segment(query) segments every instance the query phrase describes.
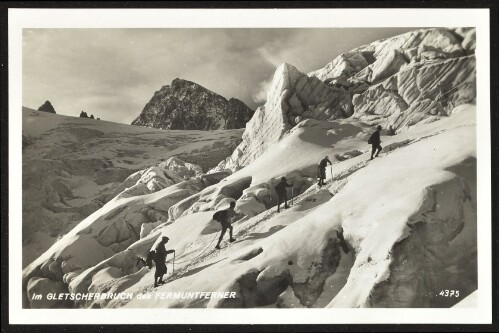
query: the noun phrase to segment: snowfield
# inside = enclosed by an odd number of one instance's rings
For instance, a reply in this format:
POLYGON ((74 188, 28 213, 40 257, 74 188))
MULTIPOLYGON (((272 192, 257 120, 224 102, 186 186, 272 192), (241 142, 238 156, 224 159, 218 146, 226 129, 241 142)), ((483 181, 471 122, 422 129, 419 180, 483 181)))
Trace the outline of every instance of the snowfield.
MULTIPOLYGON (((235 291, 237 299, 214 299, 104 300, 77 304, 81 306, 140 307, 254 307, 271 305, 278 307, 424 307, 452 305, 452 300, 435 297, 440 288, 460 289, 463 297, 476 289, 476 174, 475 106, 462 106, 450 117, 433 123, 415 126, 401 135, 382 137, 385 149, 379 158, 369 162, 370 153, 364 139, 367 126, 358 124, 341 133, 345 121, 328 121, 295 129, 273 149, 249 166, 231 175, 221 182, 196 192, 198 203, 204 190, 204 205, 228 199, 219 190, 238 183, 240 195, 236 208, 254 205, 257 215, 244 217, 234 223, 236 242, 230 245, 225 239, 219 252, 214 247, 220 226, 211 219, 214 210, 192 212, 172 221, 164 221, 146 236, 128 245, 124 235, 150 222, 142 212, 160 205, 163 213, 188 195, 181 183, 150 194, 114 199, 86 219, 24 270, 26 281, 56 263, 63 267, 57 278, 67 283, 71 292, 100 291, 145 293, 152 291, 153 270, 137 265, 137 256, 144 257, 162 234, 171 238, 166 247, 176 249, 175 273, 171 276, 172 262, 170 257, 168 283, 154 290, 159 292, 192 291, 235 291), (350 159, 334 162, 332 179, 328 170, 328 187, 320 189, 312 185, 295 198, 292 208, 276 215, 275 208, 266 209, 264 204, 270 194, 257 188, 283 174, 298 184, 310 182, 299 170, 309 170, 328 150, 340 155, 353 149, 364 153, 350 159), (111 248, 101 245, 107 232, 115 242, 116 233, 125 239, 125 245, 118 244, 111 248), (331 133, 331 128, 344 135, 339 140, 331 133), (306 136, 316 138, 314 144, 301 139, 306 136), (258 203, 265 208, 258 213, 258 203), (241 182, 250 176, 251 182, 241 182)), ((48 274, 56 275, 58 269, 47 269, 48 274)))
MULTIPOLYGON (((187 256, 187 269, 177 262, 177 278, 156 290, 161 292, 190 291, 236 291, 240 297, 236 300, 222 300, 230 304, 209 302, 201 303, 197 300, 134 300, 126 305, 132 307, 252 307, 272 304, 276 306, 325 306, 321 299, 329 299, 328 307, 424 307, 449 305, 449 301, 427 293, 449 285, 470 294, 476 287, 476 194, 472 190, 475 173, 475 134, 472 126, 475 115, 471 107, 459 118, 460 125, 422 140, 418 140, 367 164, 349 176, 346 184, 333 198, 315 207, 304 207, 299 204, 309 198, 304 195, 296 206, 282 215, 256 216, 266 220, 265 225, 244 235, 246 227, 252 225, 252 221, 235 223, 237 243, 218 253, 208 248, 207 260, 192 266, 193 256, 187 256), (447 149, 454 142, 466 142, 467 148, 457 146, 454 152, 447 149), (253 235, 268 233, 255 243, 253 235), (344 242, 337 236, 343 231, 344 242), (279 223, 272 223, 272 219, 280 219, 279 223), (243 246, 248 238, 250 244, 243 246)), ((185 230, 184 223, 210 224, 211 215, 199 212, 199 216, 180 219, 173 224, 164 228, 163 234, 173 238, 168 247, 203 255, 204 247, 200 247, 197 232, 190 248, 185 248, 186 237, 173 237, 185 230)), ((149 290, 153 276, 147 274, 130 291, 149 290)), ((333 170, 342 170, 339 162, 333 170)), ((205 237, 207 245, 211 237, 205 237)))
MULTIPOLYGON (((92 141, 81 151, 47 149, 27 137, 26 170, 33 159, 34 152, 52 154, 51 163, 58 163, 69 154, 80 154, 95 161, 106 161, 113 170, 102 177, 113 179, 113 185, 98 188, 104 201, 23 269, 23 299, 25 307, 142 308, 285 308, 432 307, 473 306, 477 287, 476 113, 475 100, 474 44, 469 40, 474 30, 441 28, 419 30, 367 45, 340 56, 322 69, 306 75, 285 63, 278 67, 269 90, 267 102, 256 111, 238 142, 241 132, 221 131, 210 132, 178 131, 165 132, 123 125, 118 134, 95 135, 97 120, 87 126, 71 126, 71 130, 85 132, 92 141), (146 267, 141 260, 159 243, 162 236, 170 237, 166 249, 176 249, 175 259, 170 255, 167 260, 168 271, 163 286, 153 287, 154 270, 146 267), (33 300, 33 293, 131 293, 145 297, 67 301, 33 300), (230 243, 226 234, 219 250, 214 248, 222 225, 212 219, 214 212, 228 207, 231 201, 236 201, 236 215, 233 220, 235 242, 230 243), (136 169, 114 179, 116 168, 124 168, 134 151, 156 139, 156 134, 182 145, 166 153, 162 146, 143 151, 131 160, 136 169), (294 185, 288 191, 291 206, 277 214, 275 185, 283 175, 294 185), (236 298, 154 297, 187 292, 234 292, 236 298), (371 160, 371 148, 367 141, 377 125, 382 125, 381 137, 383 149, 379 157, 371 160), (327 185, 317 186, 317 164, 327 154, 334 165, 327 167, 327 185), (230 145, 231 150, 215 162, 202 157, 209 149, 225 152, 230 145), (459 297, 442 297, 441 290, 459 290, 459 297)), ((50 183, 60 199, 49 201, 53 206, 70 205, 86 188, 95 191, 102 167, 92 166, 91 179, 72 187, 60 180, 50 183)), ((32 135, 39 138, 57 127, 48 120, 45 129, 32 135)), ((80 170, 90 170, 82 160, 80 170)), ((37 168, 32 169, 31 179, 35 178, 37 168)))
MULTIPOLYGON (((132 174, 167 160, 173 156, 179 157, 187 162, 194 161, 207 171, 231 153, 240 141, 242 130, 215 131, 167 131, 127 125, 98 120, 64 116, 23 108, 23 266, 27 265, 47 249, 60 237, 93 212, 97 210, 121 191, 118 187, 132 174)), ((183 175, 177 168, 177 174, 183 175)))

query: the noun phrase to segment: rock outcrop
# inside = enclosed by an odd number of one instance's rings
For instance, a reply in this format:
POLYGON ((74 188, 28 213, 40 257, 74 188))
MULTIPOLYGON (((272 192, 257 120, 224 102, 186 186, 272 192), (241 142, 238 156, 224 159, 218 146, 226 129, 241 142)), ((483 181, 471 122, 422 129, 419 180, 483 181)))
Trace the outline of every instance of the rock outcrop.
POLYGON ((141 113, 132 123, 132 125, 145 126, 164 129, 177 130, 183 130, 187 129, 198 130, 231 129, 244 128, 248 120, 250 119, 254 112, 239 100, 232 98, 228 101, 223 97, 193 82, 176 78, 170 85, 163 86, 160 90, 156 92, 152 98, 146 105, 141 113))
POLYGON ((56 112, 54 108, 50 102, 50 101, 46 100, 38 109, 38 111, 48 112, 49 113, 53 113, 55 114, 56 112))

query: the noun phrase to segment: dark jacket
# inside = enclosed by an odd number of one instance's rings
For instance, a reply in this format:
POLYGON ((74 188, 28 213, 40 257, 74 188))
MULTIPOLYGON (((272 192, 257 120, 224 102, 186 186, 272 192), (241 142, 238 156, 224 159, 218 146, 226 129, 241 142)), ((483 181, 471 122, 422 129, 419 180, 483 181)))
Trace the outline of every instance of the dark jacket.
POLYGON ((228 222, 231 217, 235 215, 234 209, 229 208, 227 209, 218 211, 213 215, 213 219, 219 222, 228 222))
POLYGON ((319 168, 321 169, 325 169, 328 163, 331 165, 332 165, 331 161, 325 158, 321 160, 319 164, 319 168))
POLYGON ((286 189, 286 187, 291 187, 294 185, 290 184, 289 184, 285 181, 280 181, 276 186, 275 188, 277 193, 279 196, 283 196, 283 195, 287 194, 286 189))
POLYGON ((174 252, 174 250, 166 250, 164 244, 160 243, 159 243, 156 248, 155 250, 156 254, 154 260, 156 264, 164 264, 166 259, 167 255, 174 252))
POLYGON ((380 136, 380 131, 375 131, 371 136, 369 140, 369 142, 373 145, 379 145, 381 143, 380 136))

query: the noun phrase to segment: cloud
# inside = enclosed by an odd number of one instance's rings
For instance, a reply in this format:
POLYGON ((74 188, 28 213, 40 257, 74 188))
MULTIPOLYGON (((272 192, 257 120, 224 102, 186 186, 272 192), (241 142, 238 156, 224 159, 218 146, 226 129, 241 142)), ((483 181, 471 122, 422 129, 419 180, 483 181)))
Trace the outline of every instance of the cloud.
POLYGON ((254 102, 260 104, 262 104, 266 102, 268 89, 269 89, 272 82, 272 78, 268 78, 270 79, 262 81, 258 85, 258 89, 252 96, 254 102))
POLYGON ((265 47, 261 47, 257 49, 259 54, 263 59, 264 61, 276 68, 282 61, 282 57, 281 55, 272 53, 272 51, 265 47))

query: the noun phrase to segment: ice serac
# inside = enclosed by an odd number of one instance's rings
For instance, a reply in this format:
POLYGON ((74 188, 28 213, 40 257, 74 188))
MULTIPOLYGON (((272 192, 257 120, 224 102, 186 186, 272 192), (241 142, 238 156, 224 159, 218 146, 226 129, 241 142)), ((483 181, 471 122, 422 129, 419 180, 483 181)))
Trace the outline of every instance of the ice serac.
POLYGON ((30 283, 33 279, 48 278, 40 283, 49 288, 59 288, 59 283, 68 284, 85 270, 126 250, 134 243, 145 237, 156 227, 167 222, 168 218, 168 211, 172 206, 209 186, 213 185, 229 174, 223 173, 196 177, 184 181, 172 171, 165 173, 168 169, 160 167, 152 167, 129 179, 129 184, 137 183, 126 189, 102 207, 75 226, 72 230, 62 237, 49 249, 23 270, 23 286, 28 296, 33 292, 32 288, 38 288, 39 284, 30 283))
POLYGON ((361 52, 355 52, 354 51, 344 54, 342 54, 329 63, 323 68, 309 73, 309 75, 318 77, 322 81, 324 81, 342 76, 346 78, 350 77, 361 70, 369 65, 369 55, 361 52))
POLYGON ((349 93, 342 89, 326 85, 316 77, 310 77, 299 71, 291 65, 283 63, 276 70, 270 87, 267 94, 267 100, 265 104, 257 109, 251 120, 247 124, 243 137, 243 141, 230 157, 220 163, 216 170, 225 169, 235 170, 252 162, 271 146, 280 140, 285 133, 299 122, 305 119, 312 119, 329 120, 348 117, 352 114, 353 110, 349 93))
POLYGON ((471 28, 450 29, 446 28, 434 28, 417 30, 368 44, 338 56, 323 68, 306 74, 301 73, 290 64, 283 64, 278 67, 268 91, 266 104, 258 108, 243 134, 243 140, 230 157, 220 163, 215 170, 229 169, 233 171, 250 163, 283 137, 289 129, 306 119, 327 120, 352 117, 371 125, 381 124, 387 128, 392 127, 393 131, 401 131, 420 122, 431 122, 448 115, 455 106, 468 103, 474 103, 476 94, 475 80, 476 82, 474 49, 475 29, 471 28))
POLYGON ((321 69, 308 73, 331 85, 352 92, 352 100, 355 111, 353 117, 372 125, 379 124, 387 128, 392 127, 393 131, 400 131, 420 122, 431 122, 448 115, 455 106, 468 103, 474 103, 476 94, 475 80, 476 81, 474 49, 475 45, 475 28, 435 28, 417 30, 368 44, 341 55, 321 69))
POLYGON ((176 129, 183 130, 187 129, 198 130, 231 129, 244 128, 246 123, 253 114, 252 110, 239 100, 232 98, 228 101, 223 97, 193 82, 177 78, 169 85, 164 86, 158 91, 156 91, 154 95, 146 105, 141 113, 131 124, 135 125, 174 130, 176 129))
POLYGON ((476 29, 474 28, 458 28, 455 32, 463 37, 462 46, 462 47, 470 53, 474 52, 476 47, 476 29))
POLYGON ((435 56, 444 57, 457 57, 465 55, 465 49, 470 49, 468 43, 461 45, 463 37, 469 35, 470 42, 474 35, 472 35, 474 29, 459 29, 433 28, 416 30, 361 46, 349 52, 340 55, 321 69, 309 73, 309 75, 317 77, 323 81, 343 79, 351 85, 357 83, 362 82, 371 84, 395 73, 402 63, 418 62, 423 58, 430 58, 435 56))
POLYGON ((380 83, 371 87, 363 93, 354 96, 353 103, 355 110, 353 117, 366 122, 382 124, 386 128, 390 127, 401 130, 420 122, 429 122, 437 120, 443 116, 448 116, 456 106, 468 103, 474 103, 476 98, 476 61, 474 55, 448 59, 425 64, 421 66, 416 65, 407 67, 380 83))

